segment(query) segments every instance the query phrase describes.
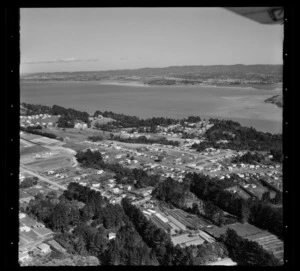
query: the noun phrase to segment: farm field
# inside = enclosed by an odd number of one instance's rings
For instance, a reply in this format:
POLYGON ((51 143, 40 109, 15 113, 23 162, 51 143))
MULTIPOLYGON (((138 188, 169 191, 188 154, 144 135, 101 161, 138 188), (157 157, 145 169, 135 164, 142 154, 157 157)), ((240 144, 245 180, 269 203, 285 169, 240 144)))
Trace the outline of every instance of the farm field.
POLYGON ((21 148, 24 147, 22 148, 26 147, 30 147, 34 145, 36 145, 28 141, 21 138, 20 139, 20 146, 21 148))
POLYGON ((44 152, 48 152, 51 151, 47 148, 42 146, 37 145, 33 145, 29 147, 22 147, 21 143, 20 145, 20 154, 21 156, 24 155, 32 154, 37 153, 44 152))
POLYGON ((87 140, 88 137, 91 136, 107 136, 109 135, 108 131, 107 133, 103 133, 102 131, 94 130, 96 129, 87 128, 82 131, 80 129, 72 128, 66 128, 64 131, 62 128, 52 127, 51 128, 43 129, 44 132, 47 132, 55 134, 57 137, 62 138, 66 138, 70 140, 74 140, 75 142, 87 140))
POLYGON ((263 246, 266 250, 274 254, 274 256, 282 262, 283 262, 284 250, 284 243, 274 235, 269 233, 270 232, 263 232, 261 233, 255 234, 247 237, 247 239, 254 241, 258 243, 263 246))
POLYGON ((40 143, 48 145, 61 145, 62 143, 61 141, 53 139, 46 137, 40 137, 38 138, 30 140, 35 143, 40 143))
POLYGON ((235 224, 226 225, 222 227, 212 226, 214 227, 209 228, 205 228, 204 231, 205 231, 211 235, 216 238, 219 238, 222 234, 226 234, 225 233, 228 228, 235 230, 239 236, 244 237, 260 233, 265 232, 265 231, 256 227, 252 225, 247 223, 243 224, 239 223, 235 223, 235 224))
POLYGON ((54 158, 38 160, 34 162, 28 163, 27 166, 29 166, 38 170, 44 171, 51 170, 64 167, 71 166, 72 164, 73 163, 71 158, 67 157, 56 157, 54 158))
POLYGON ((37 139, 41 137, 40 135, 30 134, 22 132, 24 133, 20 134, 20 138, 27 140, 30 140, 28 141, 35 139, 37 139))

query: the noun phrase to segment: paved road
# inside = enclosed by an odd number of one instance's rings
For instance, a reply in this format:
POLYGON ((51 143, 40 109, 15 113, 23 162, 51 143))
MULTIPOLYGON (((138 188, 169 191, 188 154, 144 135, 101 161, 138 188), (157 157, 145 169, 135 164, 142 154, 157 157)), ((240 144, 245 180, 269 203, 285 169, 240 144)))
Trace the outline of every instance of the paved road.
POLYGON ((28 169, 23 166, 21 166, 22 170, 23 170, 28 173, 39 178, 42 181, 46 182, 59 188, 63 190, 67 190, 67 188, 63 186, 58 184, 55 182, 48 179, 44 177, 39 174, 36 173, 31 170, 28 169))

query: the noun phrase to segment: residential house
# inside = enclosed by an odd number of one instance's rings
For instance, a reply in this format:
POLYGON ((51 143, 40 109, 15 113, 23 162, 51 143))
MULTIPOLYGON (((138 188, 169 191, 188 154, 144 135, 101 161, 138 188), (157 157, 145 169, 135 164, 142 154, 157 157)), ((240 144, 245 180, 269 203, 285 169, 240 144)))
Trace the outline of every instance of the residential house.
POLYGON ((38 244, 38 249, 42 252, 46 254, 47 253, 51 252, 51 249, 49 245, 44 243, 43 243, 39 245, 38 244))
POLYGON ((116 233, 112 232, 111 232, 109 233, 108 234, 108 239, 111 240, 116 238, 116 233))

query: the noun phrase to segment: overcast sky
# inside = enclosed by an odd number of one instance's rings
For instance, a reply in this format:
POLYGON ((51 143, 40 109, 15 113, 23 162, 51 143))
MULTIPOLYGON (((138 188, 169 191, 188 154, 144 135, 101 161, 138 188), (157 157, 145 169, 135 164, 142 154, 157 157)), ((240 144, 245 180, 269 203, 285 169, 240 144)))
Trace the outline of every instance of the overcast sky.
POLYGON ((146 67, 162 67, 182 65, 255 64, 282 64, 283 25, 266 25, 260 24, 221 8, 60 8, 53 8, 29 9, 21 9, 21 73, 40 72, 73 71, 90 71, 120 69, 130 69, 146 67))

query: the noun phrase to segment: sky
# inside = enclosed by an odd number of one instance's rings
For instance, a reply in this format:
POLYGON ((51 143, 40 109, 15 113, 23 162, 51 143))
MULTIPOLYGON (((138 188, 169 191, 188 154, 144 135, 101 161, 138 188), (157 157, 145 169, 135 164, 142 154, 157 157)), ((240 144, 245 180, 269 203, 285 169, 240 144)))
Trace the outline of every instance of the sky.
POLYGON ((20 31, 21 54, 20 73, 50 72, 95 71, 123 69, 132 69, 148 67, 161 67, 191 65, 272 64, 282 64, 283 25, 264 25, 245 18, 222 8, 22 8, 21 12, 20 31))

